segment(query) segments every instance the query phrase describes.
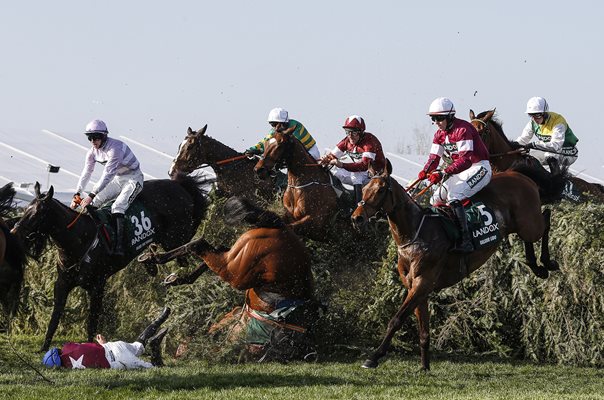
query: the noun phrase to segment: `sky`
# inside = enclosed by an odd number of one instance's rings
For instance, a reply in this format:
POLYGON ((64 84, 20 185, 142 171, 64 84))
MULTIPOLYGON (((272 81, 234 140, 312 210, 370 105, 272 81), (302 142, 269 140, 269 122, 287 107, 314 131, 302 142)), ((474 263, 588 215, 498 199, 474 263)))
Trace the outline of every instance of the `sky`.
MULTIPOLYGON (((524 113, 528 97, 546 97, 552 111, 563 114, 579 139, 580 158, 573 167, 600 182, 604 177, 604 158, 600 149, 601 130, 595 120, 602 107, 604 56, 602 50, 604 3, 596 1, 503 2, 463 1, 404 2, 400 1, 184 1, 8 1, 0 11, 0 35, 2 58, 0 65, 0 141, 79 175, 83 164, 84 150, 44 132, 49 130, 82 146, 88 146, 82 130, 91 119, 104 119, 113 137, 123 136, 173 156, 188 127, 198 129, 208 123, 208 134, 240 151, 254 144, 268 132, 267 115, 271 108, 284 107, 314 135, 320 149, 331 148, 344 136, 341 126, 348 114, 364 116, 368 131, 376 134, 391 154, 415 141, 418 134, 431 136, 435 130, 425 113, 435 97, 448 96, 455 104, 458 118, 468 119, 469 108, 477 112, 496 108, 508 138, 517 138, 528 119, 524 113)), ((28 159, 9 147, 0 146, 0 176, 24 181, 48 179, 44 162, 28 159)), ((167 177, 169 157, 130 143, 149 176, 167 177)), ((78 178, 61 171, 62 187, 74 188, 78 178)), ((400 164, 399 176, 414 176, 416 164, 400 164)))

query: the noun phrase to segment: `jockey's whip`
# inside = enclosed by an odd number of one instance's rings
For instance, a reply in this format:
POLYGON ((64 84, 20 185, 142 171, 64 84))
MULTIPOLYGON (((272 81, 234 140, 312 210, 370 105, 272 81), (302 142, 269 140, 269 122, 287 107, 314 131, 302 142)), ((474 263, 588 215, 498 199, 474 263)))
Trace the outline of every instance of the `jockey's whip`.
POLYGON ((430 183, 429 185, 422 190, 416 195, 413 198, 413 200, 415 200, 421 196, 430 188, 434 185, 434 183, 430 183))
POLYGON ((244 155, 239 155, 234 157, 218 161, 218 162, 215 163, 218 165, 222 165, 227 164, 231 162, 237 161, 248 157, 247 155, 243 154, 244 155))
POLYGON ((413 182, 406 188, 405 187, 405 191, 407 191, 407 192, 415 186, 422 180, 418 178, 413 182))

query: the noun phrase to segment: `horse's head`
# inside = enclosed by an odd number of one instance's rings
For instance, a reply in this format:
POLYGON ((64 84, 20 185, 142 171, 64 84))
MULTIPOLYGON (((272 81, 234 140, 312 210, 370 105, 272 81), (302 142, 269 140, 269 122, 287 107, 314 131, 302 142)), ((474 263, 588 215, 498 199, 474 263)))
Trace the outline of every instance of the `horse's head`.
POLYGON ((371 180, 363 187, 362 198, 357 207, 351 216, 352 222, 356 229, 361 230, 365 227, 369 219, 375 215, 378 211, 383 210, 387 213, 391 211, 395 208, 394 196, 392 194, 392 179, 390 175, 392 171, 392 166, 388 160, 386 169, 383 171, 375 171, 371 163, 368 170, 371 180))
POLYGON ((51 210, 53 201, 54 189, 52 185, 46 193, 40 193, 40 185, 37 181, 34 187, 36 196, 26 208, 21 218, 16 223, 10 232, 18 237, 21 241, 29 246, 31 251, 27 251, 34 254, 43 249, 38 247, 43 246, 39 237, 47 235, 54 224, 50 220, 51 210))
POLYGON ((205 153, 203 143, 204 135, 208 126, 206 125, 196 132, 189 127, 185 138, 179 146, 176 157, 173 161, 169 171, 169 176, 173 177, 179 173, 188 174, 204 165, 209 163, 209 159, 208 154, 205 153))
POLYGON ((254 167, 254 170, 260 179, 267 179, 271 171, 277 168, 282 168, 288 161, 292 154, 295 144, 294 139, 291 134, 285 133, 275 132, 272 138, 268 139, 264 144, 264 154, 254 167))

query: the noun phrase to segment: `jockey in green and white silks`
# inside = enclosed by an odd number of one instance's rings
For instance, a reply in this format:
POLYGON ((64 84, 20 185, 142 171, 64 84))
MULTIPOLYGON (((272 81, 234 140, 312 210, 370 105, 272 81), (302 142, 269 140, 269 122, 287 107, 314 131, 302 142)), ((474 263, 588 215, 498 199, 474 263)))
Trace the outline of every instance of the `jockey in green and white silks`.
POLYGON ((519 145, 526 146, 535 150, 531 154, 541 161, 540 162, 547 165, 547 160, 553 158, 561 165, 570 165, 574 163, 578 157, 578 150, 576 146, 578 140, 562 115, 549 111, 547 102, 544 98, 538 97, 534 97, 528 100, 526 113, 530 116, 531 120, 527 124, 522 133, 516 140, 519 145), (536 136, 537 140, 531 143, 533 136, 536 136))
POLYGON ((270 132, 260 141, 255 145, 246 150, 246 153, 251 154, 262 154, 264 151, 264 143, 273 137, 276 132, 287 133, 291 134, 302 143, 308 152, 316 159, 320 159, 320 153, 315 140, 304 126, 303 124, 293 119, 289 119, 287 111, 281 108, 276 108, 271 110, 268 117, 268 121, 272 128, 270 132))

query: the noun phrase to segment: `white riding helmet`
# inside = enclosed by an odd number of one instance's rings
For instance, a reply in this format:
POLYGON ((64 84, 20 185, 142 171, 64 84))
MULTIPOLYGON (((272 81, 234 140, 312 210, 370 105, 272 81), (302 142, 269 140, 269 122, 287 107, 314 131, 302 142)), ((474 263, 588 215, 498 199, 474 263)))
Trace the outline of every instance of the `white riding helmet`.
POLYGON ((287 123, 289 120, 288 116, 288 112, 285 109, 281 108, 273 108, 269 113, 268 118, 268 122, 274 122, 287 123))
POLYGON ((102 133, 107 134, 108 130, 106 125, 104 121, 95 119, 96 120, 93 120, 87 124, 85 130, 85 134, 96 133, 102 133))
POLYGON ((434 100, 430 105, 428 115, 454 115, 456 111, 453 102, 449 99, 445 97, 439 97, 434 100))
POLYGON ((549 108, 547 102, 544 98, 540 97, 533 97, 528 100, 527 105, 526 113, 528 114, 532 114, 543 113, 547 112, 549 108))

